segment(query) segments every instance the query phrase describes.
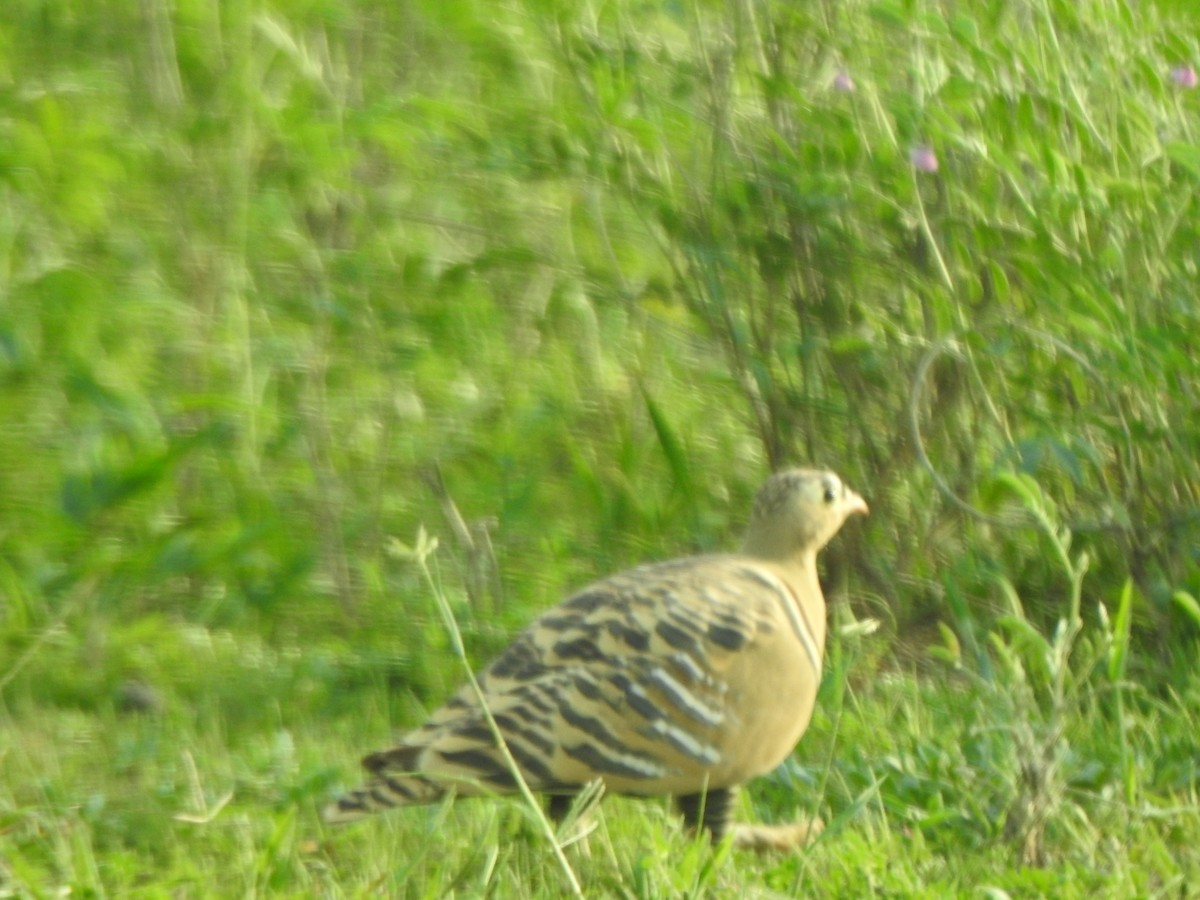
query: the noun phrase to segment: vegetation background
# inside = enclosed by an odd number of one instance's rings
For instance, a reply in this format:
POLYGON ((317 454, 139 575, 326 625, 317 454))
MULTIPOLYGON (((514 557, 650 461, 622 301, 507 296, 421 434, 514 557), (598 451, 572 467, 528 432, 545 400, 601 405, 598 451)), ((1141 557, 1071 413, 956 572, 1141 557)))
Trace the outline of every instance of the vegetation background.
POLYGON ((654 0, 569 3, 558 0, 6 0, 0 41, 0 896, 563 896, 574 876, 587 896, 1200 897, 1200 673, 1200 388, 1198 250, 1200 8, 1190 0, 654 0), (834 628, 819 713, 793 761, 755 787, 744 814, 771 821, 818 813, 831 827, 805 854, 761 859, 687 839, 664 803, 606 800, 565 873, 519 801, 477 801, 401 812, 352 829, 327 830, 315 810, 355 773, 355 759, 418 720, 464 677, 434 600, 439 591, 455 611, 471 662, 484 663, 534 614, 593 577, 640 561, 735 546, 752 491, 772 467, 798 461, 831 466, 870 498, 874 515, 839 536, 824 562, 834 628), (442 538, 430 585, 404 549, 422 527, 442 538))

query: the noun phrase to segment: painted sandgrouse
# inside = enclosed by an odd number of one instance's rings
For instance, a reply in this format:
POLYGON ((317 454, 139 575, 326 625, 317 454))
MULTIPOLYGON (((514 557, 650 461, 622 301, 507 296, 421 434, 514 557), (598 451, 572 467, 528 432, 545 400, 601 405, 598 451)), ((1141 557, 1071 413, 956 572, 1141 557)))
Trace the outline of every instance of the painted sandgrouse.
MULTIPOLYGON (((572 796, 596 778, 610 791, 630 795, 673 795, 689 828, 705 827, 718 839, 731 828, 732 803, 739 785, 776 767, 791 752, 810 721, 819 684, 826 627, 826 609, 817 574, 816 555, 852 513, 867 513, 866 502, 831 472, 795 469, 774 474, 757 493, 743 548, 740 554, 700 556, 641 566, 595 582, 537 619, 477 678, 484 698, 524 779, 533 791, 551 795, 551 813, 565 813, 572 796)), ((366 756, 367 783, 337 799, 324 811, 327 821, 348 821, 396 806, 433 802, 453 791, 459 796, 516 791, 516 783, 469 684, 393 748, 366 756)), ((804 843, 806 826, 737 826, 733 830, 735 844, 760 848, 804 843)))

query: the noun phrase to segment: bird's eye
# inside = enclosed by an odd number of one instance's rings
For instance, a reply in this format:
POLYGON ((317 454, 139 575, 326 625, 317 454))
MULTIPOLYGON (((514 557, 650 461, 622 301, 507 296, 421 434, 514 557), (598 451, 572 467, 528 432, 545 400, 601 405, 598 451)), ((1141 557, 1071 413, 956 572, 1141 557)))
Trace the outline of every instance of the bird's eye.
POLYGON ((825 487, 823 497, 825 504, 831 504, 836 500, 837 496, 833 485, 827 484, 825 487))

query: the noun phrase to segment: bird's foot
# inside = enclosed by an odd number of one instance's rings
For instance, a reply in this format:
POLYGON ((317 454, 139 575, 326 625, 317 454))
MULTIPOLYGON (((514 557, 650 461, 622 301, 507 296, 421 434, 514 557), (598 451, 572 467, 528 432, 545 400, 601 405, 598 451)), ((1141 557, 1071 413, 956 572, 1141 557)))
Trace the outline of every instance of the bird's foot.
POLYGON ((823 823, 819 818, 778 825, 735 824, 732 829, 733 846, 759 852, 792 850, 801 848, 821 833, 824 827, 823 823))

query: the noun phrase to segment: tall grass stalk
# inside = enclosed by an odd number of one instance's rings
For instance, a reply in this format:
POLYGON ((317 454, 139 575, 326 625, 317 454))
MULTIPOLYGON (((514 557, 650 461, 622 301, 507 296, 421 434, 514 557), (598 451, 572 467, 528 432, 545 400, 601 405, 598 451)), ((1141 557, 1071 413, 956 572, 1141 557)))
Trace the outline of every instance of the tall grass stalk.
POLYGON ((457 659, 461 662, 467 678, 499 749, 515 780, 530 815, 549 844, 574 896, 580 898, 584 896, 578 879, 559 841, 555 830, 537 797, 530 789, 495 720, 480 686, 466 652, 461 633, 452 609, 439 580, 434 574, 429 562, 437 550, 438 542, 437 537, 430 537, 422 525, 418 531, 415 544, 411 547, 397 541, 392 543, 393 554, 401 558, 407 558, 415 562, 434 597, 457 659))

